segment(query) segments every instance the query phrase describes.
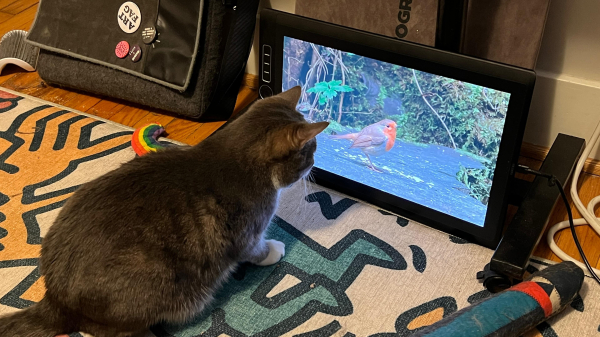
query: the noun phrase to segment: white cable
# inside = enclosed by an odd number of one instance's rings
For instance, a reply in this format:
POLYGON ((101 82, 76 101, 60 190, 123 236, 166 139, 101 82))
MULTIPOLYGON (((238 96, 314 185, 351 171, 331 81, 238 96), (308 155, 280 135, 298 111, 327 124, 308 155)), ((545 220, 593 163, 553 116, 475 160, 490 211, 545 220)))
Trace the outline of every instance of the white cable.
MULTIPOLYGON (((587 208, 584 206, 578 195, 577 186, 580 174, 583 170, 583 167, 593 148, 600 138, 600 122, 596 128, 589 142, 579 160, 573 173, 570 192, 574 205, 583 217, 579 219, 574 219, 574 226, 589 225, 600 235, 600 218, 595 217, 595 206, 600 203, 600 196, 597 196, 589 202, 587 208)), ((570 227, 568 219, 554 225, 548 230, 547 241, 550 248, 558 257, 564 261, 571 261, 577 264, 589 277, 590 275, 585 265, 567 254, 557 246, 554 237, 558 231, 570 227)), ((595 274, 600 274, 600 270, 593 268, 595 274)))

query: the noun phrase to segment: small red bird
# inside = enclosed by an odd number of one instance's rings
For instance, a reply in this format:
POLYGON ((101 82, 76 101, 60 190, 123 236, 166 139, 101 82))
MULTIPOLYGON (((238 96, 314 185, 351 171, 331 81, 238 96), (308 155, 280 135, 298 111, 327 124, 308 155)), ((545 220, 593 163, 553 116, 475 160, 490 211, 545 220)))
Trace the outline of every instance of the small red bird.
POLYGON ((366 156, 371 164, 369 168, 375 171, 380 172, 374 165, 371 160, 370 156, 378 156, 392 149, 394 145, 396 138, 397 125, 394 121, 387 119, 383 120, 363 128, 360 132, 343 135, 332 135, 331 138, 336 139, 348 139, 353 142, 350 148, 360 148, 366 156))

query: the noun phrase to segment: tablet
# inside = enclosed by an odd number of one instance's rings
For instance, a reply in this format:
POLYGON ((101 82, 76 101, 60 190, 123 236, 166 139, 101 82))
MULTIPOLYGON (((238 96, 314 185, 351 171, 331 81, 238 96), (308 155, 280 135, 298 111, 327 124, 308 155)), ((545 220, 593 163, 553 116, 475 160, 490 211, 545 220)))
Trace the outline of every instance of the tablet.
POLYGON ((500 239, 507 206, 507 198, 519 152, 536 75, 532 71, 474 58, 273 10, 266 9, 261 12, 260 33, 260 78, 259 95, 263 98, 300 85, 304 91, 297 108, 309 122, 330 121, 330 126, 317 137, 318 144, 313 172, 317 183, 474 243, 495 248, 500 239))

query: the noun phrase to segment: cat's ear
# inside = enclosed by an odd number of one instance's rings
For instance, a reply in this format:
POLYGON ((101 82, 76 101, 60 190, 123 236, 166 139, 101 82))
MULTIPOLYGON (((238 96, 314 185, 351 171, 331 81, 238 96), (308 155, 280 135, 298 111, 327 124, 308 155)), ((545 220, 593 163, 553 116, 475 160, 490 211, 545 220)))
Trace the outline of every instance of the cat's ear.
POLYGON ((307 142, 325 129, 329 124, 329 122, 322 122, 314 123, 300 122, 289 125, 276 132, 272 142, 273 145, 271 154, 276 157, 284 156, 290 153, 290 151, 298 151, 303 148, 307 142))
POLYGON ((288 102, 290 107, 295 110, 302 93, 302 90, 300 86, 296 86, 286 91, 279 94, 276 96, 282 98, 288 102))
POLYGON ((293 137, 292 142, 299 150, 310 140, 315 137, 329 126, 329 122, 323 121, 324 122, 310 123, 301 123, 296 127, 293 137))

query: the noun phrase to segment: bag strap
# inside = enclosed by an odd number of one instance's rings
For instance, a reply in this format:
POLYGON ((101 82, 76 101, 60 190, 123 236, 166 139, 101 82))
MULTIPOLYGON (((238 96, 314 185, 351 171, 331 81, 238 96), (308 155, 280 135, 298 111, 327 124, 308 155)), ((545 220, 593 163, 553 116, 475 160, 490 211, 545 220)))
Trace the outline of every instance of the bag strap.
POLYGON ((222 0, 223 4, 227 7, 227 12, 224 18, 225 22, 224 26, 228 29, 226 37, 221 41, 225 57, 221 65, 216 89, 212 95, 210 104, 206 111, 202 116, 202 120, 224 120, 230 118, 233 112, 245 70, 245 68, 252 44, 247 42, 252 41, 258 8, 259 0, 246 0, 242 1, 232 0, 222 0))

